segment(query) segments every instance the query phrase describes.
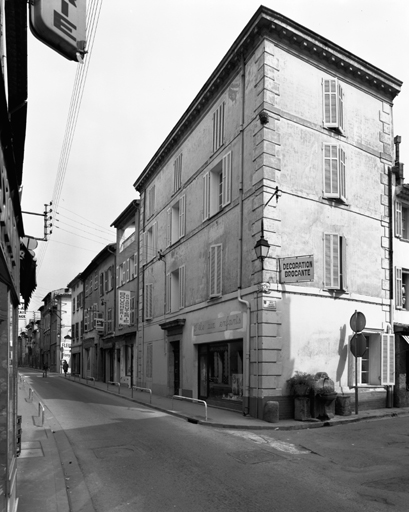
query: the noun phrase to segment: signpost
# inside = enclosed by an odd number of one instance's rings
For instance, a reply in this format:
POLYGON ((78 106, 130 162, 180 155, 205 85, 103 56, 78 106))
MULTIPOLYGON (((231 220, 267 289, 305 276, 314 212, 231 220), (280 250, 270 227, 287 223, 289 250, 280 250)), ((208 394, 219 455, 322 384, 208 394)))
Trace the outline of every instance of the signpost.
POLYGON ((364 335, 360 332, 365 328, 366 324, 366 319, 364 314, 360 312, 356 311, 351 317, 350 322, 351 329, 356 333, 352 337, 350 345, 350 349, 355 358, 355 414, 358 414, 358 377, 357 358, 363 356, 366 350, 366 339, 364 335))

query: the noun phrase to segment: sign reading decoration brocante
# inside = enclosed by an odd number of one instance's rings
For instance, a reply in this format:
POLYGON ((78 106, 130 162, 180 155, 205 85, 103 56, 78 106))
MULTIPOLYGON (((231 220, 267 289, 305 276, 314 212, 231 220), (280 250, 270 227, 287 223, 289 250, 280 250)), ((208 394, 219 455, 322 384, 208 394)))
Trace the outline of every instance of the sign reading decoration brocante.
POLYGON ((283 258, 279 259, 280 267, 280 283, 289 283, 310 281, 314 281, 314 262, 313 255, 305 255, 307 256, 302 256, 283 258))

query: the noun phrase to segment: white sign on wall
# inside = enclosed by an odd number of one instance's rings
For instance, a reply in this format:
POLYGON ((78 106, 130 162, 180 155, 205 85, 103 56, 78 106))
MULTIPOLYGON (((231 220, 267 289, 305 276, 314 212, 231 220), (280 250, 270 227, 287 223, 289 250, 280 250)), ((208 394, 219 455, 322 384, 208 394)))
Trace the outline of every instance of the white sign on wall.
POLYGON ((130 291, 120 290, 118 293, 118 306, 119 304, 118 313, 119 314, 118 321, 119 325, 130 325, 130 291))
POLYGON ((305 256, 301 256, 282 258, 279 260, 280 270, 280 283, 289 283, 310 281, 314 281, 314 259, 313 255, 307 255, 305 256))

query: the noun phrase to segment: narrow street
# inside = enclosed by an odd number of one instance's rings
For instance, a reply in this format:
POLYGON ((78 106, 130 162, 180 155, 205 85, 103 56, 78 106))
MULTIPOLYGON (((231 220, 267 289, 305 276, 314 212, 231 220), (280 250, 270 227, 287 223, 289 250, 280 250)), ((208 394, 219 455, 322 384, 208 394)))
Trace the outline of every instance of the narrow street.
POLYGON ((409 446, 409 418, 398 418, 333 427, 298 431, 281 431, 269 430, 253 432, 229 429, 217 429, 189 423, 184 420, 113 395, 81 385, 57 375, 42 379, 41 373, 26 371, 26 377, 46 407, 46 421, 54 431, 66 477, 67 487, 73 511, 119 512, 214 511, 312 511, 407 511, 408 462, 405 456, 409 446))

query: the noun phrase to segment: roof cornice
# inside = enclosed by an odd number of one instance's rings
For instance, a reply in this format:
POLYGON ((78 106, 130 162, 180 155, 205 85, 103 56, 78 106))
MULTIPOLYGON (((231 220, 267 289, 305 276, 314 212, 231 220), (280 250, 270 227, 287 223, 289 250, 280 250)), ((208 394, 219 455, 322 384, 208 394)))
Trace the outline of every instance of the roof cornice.
POLYGON ((240 34, 210 77, 196 96, 180 119, 151 159, 134 184, 135 189, 139 192, 144 189, 156 171, 178 147, 185 136, 197 122, 223 88, 228 80, 238 71, 242 61, 247 59, 258 42, 263 38, 267 38, 280 45, 324 66, 338 75, 342 75, 364 87, 372 90, 386 99, 392 101, 400 91, 402 82, 349 52, 341 47, 286 17, 268 8, 261 6, 240 34))

